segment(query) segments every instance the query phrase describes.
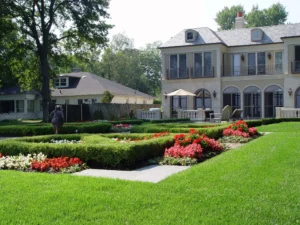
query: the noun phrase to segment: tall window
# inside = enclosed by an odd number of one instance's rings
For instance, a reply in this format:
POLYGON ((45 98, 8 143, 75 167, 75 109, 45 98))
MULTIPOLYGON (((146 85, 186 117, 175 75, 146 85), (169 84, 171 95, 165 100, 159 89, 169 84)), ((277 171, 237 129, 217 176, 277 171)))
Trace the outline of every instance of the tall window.
POLYGON ((248 75, 256 75, 256 54, 254 53, 248 53, 248 75))
POLYGON ((27 100, 27 112, 34 112, 34 100, 27 100))
POLYGON ((214 75, 212 73, 212 53, 210 52, 205 52, 204 55, 204 76, 210 76, 214 75))
POLYGON ((186 77, 187 73, 186 60, 186 54, 180 54, 179 57, 179 78, 183 78, 186 77))
POLYGON ((229 87, 225 89, 223 93, 223 107, 225 107, 227 105, 231 106, 233 112, 236 109, 240 109, 240 91, 235 87, 229 87))
POLYGON ((248 53, 248 75, 262 75, 266 74, 266 56, 265 52, 259 52, 257 53, 248 53))
POLYGON ((261 116, 261 93, 260 89, 254 86, 249 86, 251 87, 246 88, 244 92, 244 108, 243 113, 245 117, 252 118, 260 118, 261 116))
POLYGON ((233 54, 233 76, 239 76, 240 74, 241 67, 240 62, 240 58, 241 58, 240 54, 233 54))
POLYGON ((177 63, 178 65, 177 60, 177 55, 170 55, 170 77, 173 78, 177 78, 177 65, 178 67, 177 63))
POLYGON ((283 73, 282 66, 282 52, 275 52, 275 70, 276 74, 281 74, 283 73))
POLYGON ((170 77, 175 79, 178 78, 183 78, 187 77, 187 73, 186 58, 186 54, 181 54, 177 55, 170 55, 170 77))
POLYGON ((196 92, 195 103, 195 109, 202 108, 211 108, 211 95, 208 90, 204 89, 201 89, 196 92))
POLYGON ((212 53, 210 52, 205 52, 203 53, 195 53, 194 56, 194 77, 199 77, 206 76, 208 77, 213 76, 212 56, 212 53))
POLYGON ((265 117, 273 117, 277 116, 275 115, 276 111, 275 112, 275 107, 282 107, 283 105, 283 91, 279 86, 273 85, 271 86, 270 86, 266 89, 264 94, 265 108, 265 117))
POLYGON ((202 53, 195 53, 194 56, 194 76, 197 77, 201 77, 203 73, 202 72, 202 53))
POLYGON ((266 73, 266 65, 265 52, 259 52, 261 53, 257 53, 257 59, 258 75, 262 75, 266 73))
POLYGON ((24 112, 24 100, 16 100, 16 112, 24 112))

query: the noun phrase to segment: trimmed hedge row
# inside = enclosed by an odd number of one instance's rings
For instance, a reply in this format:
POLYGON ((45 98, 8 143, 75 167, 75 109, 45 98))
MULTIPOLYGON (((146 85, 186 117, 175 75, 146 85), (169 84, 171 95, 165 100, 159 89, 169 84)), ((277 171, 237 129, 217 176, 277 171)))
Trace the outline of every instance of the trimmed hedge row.
POLYGON ((249 120, 245 121, 248 125, 249 127, 253 127, 265 125, 277 123, 284 122, 300 122, 300 118, 272 118, 268 119, 253 120, 249 120))
MULTIPOLYGON (((18 155, 19 153, 26 154, 39 153, 41 152, 45 154, 49 157, 57 157, 61 156, 78 157, 85 162, 92 168, 132 169, 136 168, 141 164, 150 159, 164 155, 165 148, 171 147, 174 143, 172 135, 142 141, 134 143, 125 143, 117 142, 111 139, 112 137, 127 138, 131 137, 133 139, 138 138, 142 139, 145 135, 143 134, 136 134, 132 135, 128 134, 108 135, 102 135, 72 134, 70 135, 57 135, 21 138, 0 141, 0 145, 1 153, 5 155, 18 155), (82 140, 85 142, 81 144, 62 144, 40 143, 43 142, 48 142, 52 139, 58 140, 62 139, 73 140, 82 140)), ((146 135, 149 137, 153 135, 146 135)))
POLYGON ((172 127, 168 126, 152 125, 146 125, 136 126, 132 128, 131 129, 131 133, 156 133, 161 132, 180 133, 189 133, 190 129, 191 128, 193 128, 201 133, 205 133, 208 137, 213 138, 217 138, 222 137, 222 132, 224 128, 228 127, 228 124, 223 124, 225 125, 220 125, 215 127, 203 128, 201 128, 201 126, 196 127, 196 126, 187 128, 178 126, 174 125, 172 127))
MULTIPOLYGON (((6 137, 13 136, 11 137, 20 136, 25 136, 40 135, 53 134, 53 129, 51 124, 37 124, 35 125, 19 125, 1 126, 0 129, 0 136, 8 136, 6 137)), ((60 132, 61 134, 80 133, 106 133, 110 132, 112 124, 108 123, 88 123, 86 124, 81 124, 80 126, 75 124, 66 124, 61 128, 60 132)))
POLYGON ((182 122, 190 122, 190 119, 188 118, 183 118, 179 119, 175 118, 173 119, 168 119, 154 120, 150 120, 152 121, 146 120, 149 121, 151 123, 167 123, 182 122))

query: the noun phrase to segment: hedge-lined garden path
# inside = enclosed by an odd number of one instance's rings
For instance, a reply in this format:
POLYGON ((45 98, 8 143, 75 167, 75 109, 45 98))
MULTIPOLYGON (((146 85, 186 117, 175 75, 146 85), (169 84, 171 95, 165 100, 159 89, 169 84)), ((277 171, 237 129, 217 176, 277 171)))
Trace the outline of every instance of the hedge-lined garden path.
POLYGON ((238 148, 226 152, 184 171, 174 175, 156 184, 145 182, 139 182, 58 174, 27 173, 14 171, 0 171, 0 179, 1 201, 0 206, 1 224, 132 224, 155 225, 170 224, 174 225, 199 224, 300 224, 300 147, 299 143, 300 131, 300 122, 297 123, 283 123, 259 127, 259 131, 269 131, 273 133, 254 140, 238 148))

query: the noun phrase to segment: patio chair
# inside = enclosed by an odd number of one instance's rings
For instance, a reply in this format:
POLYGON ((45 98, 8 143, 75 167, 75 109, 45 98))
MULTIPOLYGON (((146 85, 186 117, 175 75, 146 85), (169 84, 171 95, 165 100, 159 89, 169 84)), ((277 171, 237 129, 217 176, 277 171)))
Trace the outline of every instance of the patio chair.
POLYGON ((233 121, 242 119, 241 115, 243 111, 242 109, 235 109, 231 115, 230 119, 234 120, 233 121))
POLYGON ((210 113, 210 122, 214 122, 229 121, 231 115, 232 109, 229 105, 226 105, 223 109, 221 113, 210 113))

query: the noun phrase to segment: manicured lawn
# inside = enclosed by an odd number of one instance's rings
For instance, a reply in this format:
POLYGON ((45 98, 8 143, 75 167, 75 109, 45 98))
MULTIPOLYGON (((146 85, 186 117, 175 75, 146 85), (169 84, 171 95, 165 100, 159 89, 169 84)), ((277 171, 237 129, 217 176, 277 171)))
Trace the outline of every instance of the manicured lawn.
POLYGON ((175 175, 157 184, 125 181, 98 178, 78 177, 70 175, 57 175, 8 171, 0 171, 0 179, 1 201, 0 206, 1 224, 156 224, 270 224, 295 224, 300 223, 300 154, 299 133, 295 132, 299 123, 283 123, 260 127, 260 131, 274 131, 237 149, 226 152, 220 155, 181 173, 175 175))
POLYGON ((263 132, 300 132, 300 122, 284 122, 280 123, 270 124, 271 125, 257 127, 258 131, 263 132))

